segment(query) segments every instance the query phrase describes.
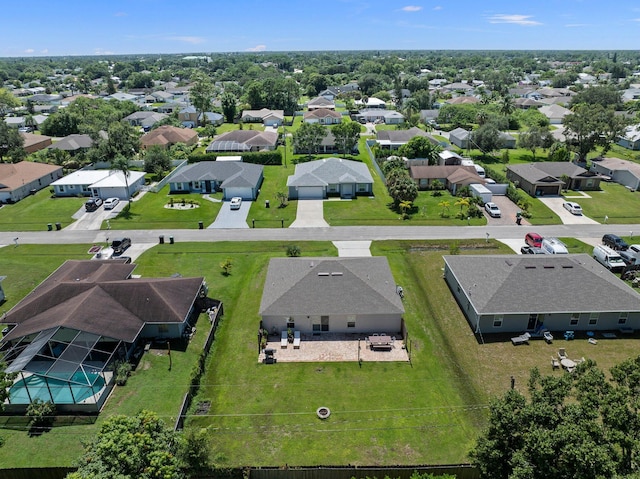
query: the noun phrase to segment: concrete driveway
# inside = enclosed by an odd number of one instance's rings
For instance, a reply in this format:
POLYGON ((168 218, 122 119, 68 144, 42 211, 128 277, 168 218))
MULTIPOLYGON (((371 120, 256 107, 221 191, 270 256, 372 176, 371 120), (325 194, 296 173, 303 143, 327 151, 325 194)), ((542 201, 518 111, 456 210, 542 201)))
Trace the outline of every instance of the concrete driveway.
MULTIPOLYGON (((483 209, 488 225, 516 225, 516 213, 521 209, 506 196, 500 195, 494 195, 491 200, 501 209, 501 218, 493 218, 488 215, 484 209, 483 209)), ((521 225, 530 225, 530 223, 524 218, 522 218, 521 225)))
POLYGON ((86 212, 84 205, 71 217, 77 220, 63 229, 68 230, 101 230, 102 222, 116 217, 119 212, 126 206, 127 202, 121 200, 112 210, 105 210, 103 205, 93 212, 86 212))
MULTIPOLYGON (((563 203, 567 200, 562 197, 539 197, 540 201, 542 202, 555 213, 559 216, 563 224, 600 224, 596 221, 583 215, 573 215, 563 207, 563 203)), ((572 198, 568 201, 580 202, 572 198)))
POLYGON ((239 210, 230 210, 229 201, 224 201, 220 210, 214 222, 207 228, 216 229, 232 229, 249 228, 246 220, 251 206, 252 202, 247 200, 243 200, 239 210))
POLYGON ((328 223, 324 220, 323 213, 323 200, 298 200, 297 209, 296 220, 291 224, 290 228, 321 227, 329 227, 328 223))
POLYGON ((372 257, 370 250, 371 241, 333 241, 334 246, 338 249, 338 257, 372 257))

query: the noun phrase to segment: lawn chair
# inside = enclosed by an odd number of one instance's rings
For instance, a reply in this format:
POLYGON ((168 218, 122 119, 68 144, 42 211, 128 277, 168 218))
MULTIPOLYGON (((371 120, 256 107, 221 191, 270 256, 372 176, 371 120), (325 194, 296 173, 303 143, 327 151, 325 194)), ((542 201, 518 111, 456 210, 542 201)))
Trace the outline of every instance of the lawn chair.
POLYGON ((555 358, 552 355, 551 359, 552 369, 558 369, 560 368, 560 364, 559 360, 555 358))
POLYGON ((560 348, 558 351, 558 356, 560 360, 568 358, 567 357, 565 348, 560 348))
POLYGON ((281 348, 287 348, 288 342, 288 334, 286 330, 283 330, 281 333, 281 348))
POLYGON ((300 349, 301 337, 300 331, 296 330, 294 332, 294 336, 293 345, 294 349, 300 349))

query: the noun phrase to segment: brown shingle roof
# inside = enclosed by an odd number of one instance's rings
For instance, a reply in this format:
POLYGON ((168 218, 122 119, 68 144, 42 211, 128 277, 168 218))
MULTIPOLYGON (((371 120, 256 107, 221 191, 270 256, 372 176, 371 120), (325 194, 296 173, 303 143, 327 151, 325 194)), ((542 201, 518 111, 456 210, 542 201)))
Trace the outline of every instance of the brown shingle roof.
POLYGON ((179 128, 168 125, 163 125, 142 136, 141 139, 141 143, 143 147, 147 147, 153 145, 169 146, 178 143, 184 143, 188 145, 196 144, 197 140, 197 132, 191 129, 179 128))
POLYGON ((45 176, 62 170, 62 168, 58 166, 28 161, 23 161, 13 164, 0 163, 0 188, 4 191, 10 191, 23 186, 24 184, 29 183, 45 176))

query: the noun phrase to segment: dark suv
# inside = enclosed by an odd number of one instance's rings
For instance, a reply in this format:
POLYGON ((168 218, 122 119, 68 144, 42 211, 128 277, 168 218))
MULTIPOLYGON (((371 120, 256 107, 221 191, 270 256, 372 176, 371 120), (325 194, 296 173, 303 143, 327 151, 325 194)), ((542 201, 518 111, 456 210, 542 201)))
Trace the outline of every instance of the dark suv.
POLYGON ((628 244, 620 237, 616 235, 612 234, 605 234, 602 239, 602 243, 607 246, 617 251, 623 251, 628 249, 628 244))
POLYGON ((85 210, 88 212, 92 212, 96 210, 103 204, 103 200, 102 199, 98 197, 88 199, 85 203, 85 210))
POLYGON ((113 255, 119 255, 123 253, 127 248, 131 246, 131 238, 124 238, 114 239, 111 244, 111 248, 113 249, 113 255))

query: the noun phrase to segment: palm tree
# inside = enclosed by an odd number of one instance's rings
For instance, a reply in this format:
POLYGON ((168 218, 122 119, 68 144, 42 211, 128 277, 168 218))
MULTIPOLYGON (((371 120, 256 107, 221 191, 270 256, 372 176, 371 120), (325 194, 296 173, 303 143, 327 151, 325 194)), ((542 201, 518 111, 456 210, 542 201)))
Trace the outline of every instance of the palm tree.
POLYGON ((463 211, 463 207, 469 207, 470 203, 470 202, 469 198, 465 197, 461 197, 457 199, 454 205, 455 206, 460 206, 460 210, 461 212, 463 211))
POLYGON ((499 103, 500 111, 504 116, 508 116, 512 114, 514 112, 515 108, 514 101, 513 103, 513 99, 510 95, 506 95, 501 98, 501 99, 499 103))
POLYGON ((444 218, 446 214, 448 217, 448 214, 450 206, 450 202, 445 200, 438 203, 438 204, 442 209, 440 216, 444 218))
POLYGON ((129 211, 130 209, 130 203, 131 197, 129 187, 128 179, 130 175, 130 166, 129 159, 119 154, 111 163, 111 169, 113 170, 122 172, 124 177, 125 181, 127 196, 127 201, 126 210, 129 211))

